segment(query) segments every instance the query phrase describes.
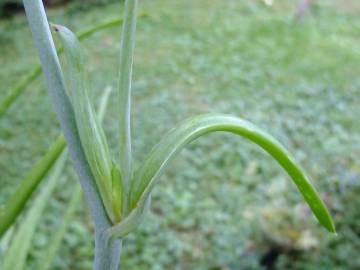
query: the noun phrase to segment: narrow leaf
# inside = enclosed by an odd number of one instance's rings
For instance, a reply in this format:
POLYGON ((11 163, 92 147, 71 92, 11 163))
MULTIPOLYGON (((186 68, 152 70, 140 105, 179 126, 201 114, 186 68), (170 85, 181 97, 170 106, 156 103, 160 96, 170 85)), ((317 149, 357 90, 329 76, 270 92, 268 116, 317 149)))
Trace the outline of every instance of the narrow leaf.
MULTIPOLYGON (((155 146, 142 166, 136 172, 132 184, 130 196, 130 209, 143 208, 154 186, 169 163, 181 149, 199 137, 212 132, 223 131, 236 134, 248 139, 261 147, 267 152, 279 163, 292 179, 307 202, 320 223, 329 231, 335 232, 334 224, 330 215, 325 205, 320 198, 318 194, 302 170, 295 162, 293 158, 281 144, 271 136, 260 129, 251 123, 236 117, 214 114, 208 114, 191 118, 184 122, 176 128, 171 131, 159 144, 155 146)), ((114 235, 116 230, 112 228, 114 235)))
POLYGON ((74 216, 76 209, 80 202, 82 196, 81 187, 77 182, 69 203, 68 204, 67 208, 63 217, 61 225, 56 229, 48 247, 46 251, 42 257, 39 261, 38 270, 47 270, 51 269, 51 266, 53 261, 60 246, 64 236, 74 216))
MULTIPOLYGON (((43 257, 40 261, 38 268, 40 270, 46 270, 50 269, 51 265, 61 244, 61 242, 72 219, 76 209, 81 199, 82 195, 81 188, 77 183, 69 203, 64 215, 61 225, 57 228, 53 237, 50 243, 46 253, 44 253, 43 257)), ((105 115, 108 102, 112 89, 109 87, 107 87, 104 92, 100 100, 100 103, 98 113, 100 121, 102 121, 105 115)))
POLYGON ((43 211, 56 185, 65 164, 66 158, 65 152, 51 175, 49 180, 44 186, 41 190, 39 195, 35 199, 34 203, 24 219, 21 223, 15 234, 10 246, 5 256, 4 265, 4 270, 12 270, 16 269, 20 270, 24 269, 26 259, 36 227, 38 223, 42 216, 43 211))
MULTIPOLYGON (((64 136, 60 135, 55 142, 41 159, 30 171, 25 177, 5 205, 0 208, 0 239, 8 229, 15 221, 25 207, 31 196, 35 191, 40 183, 44 178, 52 167, 66 146, 64 136)), ((104 118, 106 107, 112 90, 109 87, 105 89, 100 101, 98 116, 99 114, 100 122, 104 118)))
POLYGON ((42 67, 38 66, 36 67, 21 78, 19 80, 10 90, 1 102, 0 105, 0 117, 4 115, 8 109, 15 101, 24 91, 32 81, 34 81, 41 73, 41 68, 42 67))
POLYGON ((65 142, 64 138, 61 134, 55 142, 49 149, 46 153, 30 171, 21 182, 21 183, 17 188, 14 193, 7 202, 6 205, 0 208, 0 238, 14 222, 23 209, 33 193, 37 188, 40 182, 42 181, 65 148, 65 142))
POLYGON ((129 183, 131 176, 132 150, 131 149, 131 88, 132 72, 133 58, 135 43, 135 37, 137 17, 137 12, 138 0, 126 0, 125 2, 124 21, 122 31, 120 49, 120 59, 119 82, 119 137, 119 152, 120 168, 125 194, 128 194, 129 187, 129 183))

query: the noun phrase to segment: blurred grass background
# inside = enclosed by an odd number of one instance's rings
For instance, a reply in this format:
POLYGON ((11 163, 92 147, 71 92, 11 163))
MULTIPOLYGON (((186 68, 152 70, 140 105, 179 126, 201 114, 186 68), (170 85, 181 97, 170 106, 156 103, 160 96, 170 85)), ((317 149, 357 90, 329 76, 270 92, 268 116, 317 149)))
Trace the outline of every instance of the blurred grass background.
MULTIPOLYGON (((297 1, 275 1, 271 7, 261 1, 213 0, 153 0, 141 2, 141 9, 150 16, 139 21, 134 71, 133 110, 134 157, 139 162, 164 133, 185 117, 204 112, 224 112, 243 117, 270 131, 295 155, 319 190, 334 216, 338 232, 337 236, 327 234, 316 222, 293 185, 275 162, 257 147, 230 135, 214 134, 191 145, 174 162, 155 191, 151 211, 143 225, 126 239, 122 259, 123 269, 314 269, 360 269, 360 211, 360 181, 360 90, 360 7, 359 2, 334 0, 316 1, 300 23, 293 22, 297 1)), ((21 179, 55 139, 59 129, 42 76, 16 102, 0 121, 0 203, 4 203, 21 179)), ((0 99, 4 97, 8 89, 38 62, 24 15, 20 13, 0 20, 0 99)), ((106 87, 116 85, 120 29, 109 29, 95 35, 83 43, 87 56, 94 101, 106 87)), ((52 269, 91 269, 93 243, 90 217, 82 203, 67 233, 52 269)), ((122 5, 116 1, 103 2, 73 1, 47 10, 50 21, 66 25, 76 32, 94 23, 122 14, 122 5)), ((66 170, 34 239, 32 251, 28 259, 28 269, 36 269, 36 263, 46 249, 48 241, 71 193, 76 179, 70 165, 66 170)), ((111 99, 104 127, 116 152, 116 99, 111 99)))

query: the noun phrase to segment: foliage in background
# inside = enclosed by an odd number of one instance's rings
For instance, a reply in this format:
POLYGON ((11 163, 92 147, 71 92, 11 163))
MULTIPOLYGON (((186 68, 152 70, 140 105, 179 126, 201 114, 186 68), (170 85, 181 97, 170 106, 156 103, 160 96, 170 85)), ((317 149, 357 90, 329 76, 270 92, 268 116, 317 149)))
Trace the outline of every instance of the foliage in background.
MULTIPOLYGON (((140 25, 140 39, 135 73, 145 77, 136 82, 134 95, 138 103, 134 108, 135 113, 146 112, 133 124, 143 129, 146 134, 135 141, 135 149, 145 149, 159 138, 151 132, 153 121, 150 113, 153 109, 163 123, 159 128, 163 132, 182 116, 204 111, 210 107, 215 111, 229 112, 237 110, 248 118, 261 123, 294 149, 301 145, 303 150, 296 153, 320 188, 337 199, 331 206, 336 212, 336 223, 340 224, 338 237, 294 253, 279 249, 279 264, 297 269, 357 269, 360 263, 356 260, 348 261, 348 256, 356 258, 359 243, 356 205, 360 202, 353 199, 359 191, 359 127, 355 124, 359 114, 358 48, 359 18, 344 7, 328 6, 317 10, 313 17, 296 27, 287 22, 286 14, 287 6, 269 10, 253 4, 246 6, 233 2, 220 9, 220 1, 214 1, 204 10, 205 3, 200 0, 189 14, 186 6, 194 4, 187 1, 178 4, 159 1, 157 6, 162 6, 159 16, 150 20, 150 24, 140 25), (316 159, 315 151, 322 151, 325 155, 316 159), (251 46, 243 45, 245 40, 252 40, 251 46), (175 58, 171 58, 174 49, 179 53, 175 58), (259 64, 264 66, 263 72, 256 69, 259 64), (192 29, 195 22, 199 30, 192 29), (309 129, 302 128, 305 124, 310 125, 309 129), (267 109, 276 106, 274 111, 267 109), (159 32, 160 25, 165 28, 159 32), (353 27, 348 27, 349 20, 353 27)), ((263 255, 274 248, 266 233, 256 221, 261 214, 270 228, 279 227, 269 216, 282 216, 294 225, 294 231, 301 235, 311 224, 293 216, 293 211, 282 210, 282 194, 297 202, 296 194, 285 192, 286 184, 278 169, 256 149, 226 137, 230 145, 222 145, 223 138, 213 137, 208 140, 199 142, 190 149, 186 150, 164 177, 173 179, 176 184, 163 186, 153 197, 154 210, 146 224, 128 240, 124 263, 128 270, 134 264, 148 268, 156 262, 154 270, 174 266, 204 269, 209 264, 236 268, 240 255, 242 263, 245 259, 251 265, 257 265, 263 255), (205 195, 183 192, 186 186, 195 191, 205 187, 205 195), (235 168, 224 175, 230 182, 222 182, 222 166, 235 168), (267 174, 269 183, 267 187, 260 188, 256 186, 267 174), (181 193, 181 199, 175 205, 171 197, 181 193), (256 162, 245 161, 243 157, 251 155, 256 162), (243 214, 235 209, 244 207, 250 209, 243 214), (198 158, 205 154, 211 159, 205 162, 198 158), (155 236, 160 227, 165 230, 163 235, 155 236), (224 202, 219 199, 220 194, 227 194, 224 202), (245 154, 234 153, 232 149, 240 149, 245 154), (244 248, 237 246, 239 242, 247 244, 244 248), (259 195, 247 195, 255 190, 259 195), (243 228, 242 235, 238 235, 239 228, 243 228), (147 238, 151 244, 144 245, 147 238), (245 172, 247 177, 239 178, 245 172), (176 170, 181 174, 174 176, 176 170)), ((12 186, 32 163, 17 164, 15 160, 36 158, 55 137, 57 129, 41 83, 36 83, 11 111, 11 119, 1 121, 1 151, 10 158, 1 161, 5 197, 10 191, 12 186), (27 141, 25 130, 34 130, 27 141), (50 134, 46 139, 40 135, 45 133, 50 134), (45 128, 36 131, 37 125, 45 128), (34 105, 40 111, 33 111, 34 105)), ((81 215, 73 224, 60 255, 63 259, 57 261, 58 267, 72 266, 77 269, 87 269, 86 260, 92 258, 88 233, 89 225, 85 216, 81 215)), ((110 47, 102 53, 97 45, 114 43, 112 31, 96 35, 96 42, 89 43, 93 63, 104 66, 102 74, 96 76, 97 89, 112 75, 115 51, 110 47)), ((11 65, 16 53, 22 57, 24 42, 16 41, 3 47, 6 54, 1 56, 13 74, 20 74, 35 62, 34 54, 28 53, 22 65, 11 65)), ((31 259, 36 258, 46 246, 47 227, 43 226, 34 244, 36 248, 31 259)), ((90 22, 99 17, 96 11, 83 14, 73 23, 80 26, 80 19, 90 22)), ((1 69, 2 82, 9 86, 17 79, 1 69)), ((19 18, 14 21, 17 28, 13 35, 27 36, 19 18)), ((315 240, 326 237, 315 228, 311 238, 315 240)), ((279 231, 284 239, 294 239, 280 227, 279 231)), ((65 198, 71 188, 65 187, 58 195, 65 198)), ((113 14, 114 6, 102 9, 104 13, 113 14)), ((106 128, 112 133, 114 128, 109 121, 106 128)), ((55 206, 55 210, 65 205, 61 200, 55 206)), ((296 205, 295 210, 303 213, 301 205, 296 205)), ((51 219, 57 215, 48 211, 47 216, 51 219)))
MULTIPOLYGON (((73 3, 72 7, 74 11, 75 10, 85 10, 95 6, 103 5, 115 2, 118 0, 43 0, 44 4, 50 7, 53 6, 57 6, 64 5, 69 3, 73 3)), ((7 17, 15 14, 23 10, 22 4, 22 0, 0 0, 0 17, 3 16, 7 17)))

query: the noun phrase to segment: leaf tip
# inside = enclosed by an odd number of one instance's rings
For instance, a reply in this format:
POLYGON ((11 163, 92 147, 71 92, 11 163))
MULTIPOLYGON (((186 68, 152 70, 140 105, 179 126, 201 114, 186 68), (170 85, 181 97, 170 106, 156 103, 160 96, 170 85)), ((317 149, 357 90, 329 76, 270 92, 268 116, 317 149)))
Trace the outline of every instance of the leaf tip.
POLYGON ((56 24, 50 23, 51 28, 56 32, 59 32, 61 27, 60 25, 56 24))

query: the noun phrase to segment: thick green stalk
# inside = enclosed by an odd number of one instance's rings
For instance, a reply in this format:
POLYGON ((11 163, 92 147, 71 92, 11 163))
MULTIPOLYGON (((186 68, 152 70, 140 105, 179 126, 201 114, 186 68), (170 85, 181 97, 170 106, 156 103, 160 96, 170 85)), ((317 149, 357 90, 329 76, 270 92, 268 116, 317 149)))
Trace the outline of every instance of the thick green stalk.
MULTIPOLYGON (((129 184, 131 177, 132 149, 131 151, 131 88, 132 72, 133 58, 135 43, 135 38, 137 15, 138 0, 126 0, 125 3, 124 20, 121 37, 119 81, 119 110, 120 108, 119 117, 119 149, 120 169, 122 176, 124 194, 127 194, 129 190, 129 184)), ((126 204, 126 197, 124 202, 126 204)))

